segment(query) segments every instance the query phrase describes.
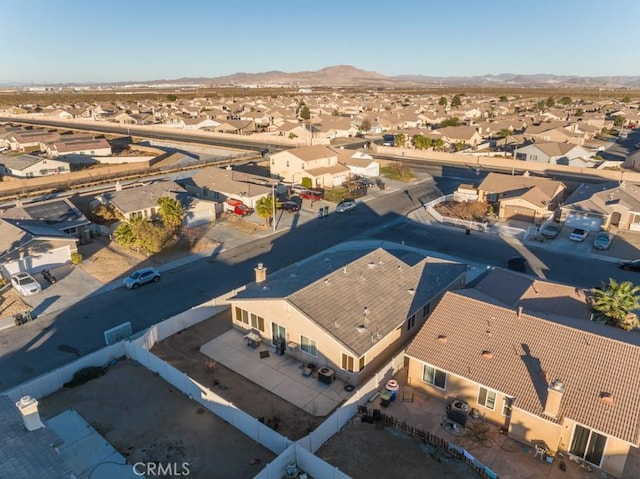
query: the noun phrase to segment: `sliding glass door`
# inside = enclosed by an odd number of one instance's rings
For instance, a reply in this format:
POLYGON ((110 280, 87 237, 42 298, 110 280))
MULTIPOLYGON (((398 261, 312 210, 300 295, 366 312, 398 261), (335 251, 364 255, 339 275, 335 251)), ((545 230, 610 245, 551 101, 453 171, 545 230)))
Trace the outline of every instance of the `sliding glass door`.
POLYGON ((574 429, 574 433, 570 451, 573 454, 599 467, 601 464, 604 451, 606 444, 606 437, 587 428, 576 424, 574 429))

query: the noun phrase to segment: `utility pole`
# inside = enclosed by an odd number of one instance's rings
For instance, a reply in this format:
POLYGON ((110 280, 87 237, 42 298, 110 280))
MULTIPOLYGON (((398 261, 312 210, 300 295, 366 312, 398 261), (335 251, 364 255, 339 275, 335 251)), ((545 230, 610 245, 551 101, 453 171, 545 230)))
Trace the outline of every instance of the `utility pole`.
POLYGON ((513 164, 512 171, 511 175, 513 176, 515 175, 515 171, 517 156, 518 146, 516 146, 513 156, 513 164))
POLYGON ((275 184, 276 183, 272 184, 272 211, 273 215, 272 224, 273 230, 275 233, 276 229, 276 205, 275 188, 275 184))

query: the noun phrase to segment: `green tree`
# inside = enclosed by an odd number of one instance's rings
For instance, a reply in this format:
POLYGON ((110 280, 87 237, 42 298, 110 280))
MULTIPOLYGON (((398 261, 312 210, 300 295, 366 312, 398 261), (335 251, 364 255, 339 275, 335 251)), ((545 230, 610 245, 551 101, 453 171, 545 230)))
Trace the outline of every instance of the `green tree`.
POLYGON ((567 96, 563 96, 559 101, 560 104, 565 105, 569 105, 572 103, 572 99, 569 97, 567 96))
POLYGON ((411 169, 403 162, 397 161, 399 162, 395 162, 390 165, 392 169, 396 172, 400 178, 400 179, 404 179, 412 174, 411 169))
POLYGON ((100 204, 91 211, 92 219, 95 223, 102 224, 110 224, 116 221, 121 221, 125 218, 111 205, 100 204))
POLYGON ((290 132, 288 136, 289 139, 294 139, 298 137, 299 136, 292 132, 290 132))
POLYGON ((168 94, 166 97, 169 101, 173 102, 177 101, 178 97, 174 94, 168 94))
POLYGON ((331 116, 340 116, 340 112, 336 109, 334 109, 331 114, 333 115, 331 116))
POLYGON ((513 135, 513 132, 509 129, 501 129, 498 133, 497 135, 502 138, 505 138, 513 135))
POLYGON ((174 231, 172 227, 163 224, 153 223, 144 219, 133 226, 133 231, 135 235, 135 244, 139 246, 150 253, 158 253, 167 245, 174 235, 174 231))
POLYGON ((619 127, 623 125, 625 121, 625 117, 622 115, 616 115, 614 118, 614 126, 619 127))
POLYGON ((555 100, 553 97, 549 97, 546 101, 546 106, 550 108, 553 108, 555 105, 555 100))
POLYGON ((311 189, 313 185, 312 180, 310 177, 303 177, 301 181, 301 183, 304 188, 311 189))
POLYGON ((584 115, 584 110, 580 108, 578 108, 575 112, 575 116, 580 117, 584 115))
POLYGON ((622 101, 620 102, 625 103, 629 103, 631 101, 630 98, 631 97, 626 96, 620 100, 622 101))
POLYGON ((602 289, 592 289, 591 307, 600 319, 604 319, 609 324, 625 330, 631 330, 638 325, 638 318, 633 311, 640 308, 640 286, 634 286, 630 281, 618 282, 611 277, 608 284, 603 283, 602 289))
POLYGON ((272 194, 259 199, 255 204, 255 208, 257 215, 265 221, 265 226, 270 226, 273 219, 273 215, 274 207, 277 206, 277 199, 275 206, 274 201, 272 194))
POLYGON ((395 135, 395 140, 394 142, 396 147, 403 148, 405 146, 407 139, 406 135, 402 133, 399 133, 395 135))
POLYGON ((451 106, 453 107, 457 107, 462 105, 462 103, 460 95, 455 95, 452 100, 451 102, 451 106))
POLYGON ((170 228, 173 228, 174 231, 179 229, 182 224, 185 214, 182 204, 176 199, 169 197, 161 197, 157 200, 157 204, 159 207, 159 213, 165 225, 170 228))
POLYGON ((311 115, 310 112, 309 108, 305 105, 304 104, 300 110, 300 117, 304 120, 310 120, 311 115))
POLYGON ((441 138, 436 138, 432 143, 433 149, 437 151, 441 151, 444 147, 444 140, 441 138))
POLYGON ((440 123, 440 127, 456 126, 460 126, 462 124, 459 118, 457 117, 452 117, 447 119, 446 119, 440 123))
POLYGON ((442 96, 439 100, 439 105, 444 106, 446 106, 448 102, 446 97, 442 96))
POLYGON ((506 102, 508 101, 508 97, 505 95, 503 95, 499 97, 499 101, 502 102, 506 102))
POLYGON ((125 221, 120 223, 114 232, 113 237, 116 242, 124 246, 133 246, 136 242, 136 237, 134 231, 133 226, 129 221, 125 221))
POLYGON ((414 147, 415 148, 419 150, 424 150, 429 148, 432 146, 432 142, 431 138, 421 134, 416 134, 418 135, 414 135, 412 139, 412 143, 414 147))

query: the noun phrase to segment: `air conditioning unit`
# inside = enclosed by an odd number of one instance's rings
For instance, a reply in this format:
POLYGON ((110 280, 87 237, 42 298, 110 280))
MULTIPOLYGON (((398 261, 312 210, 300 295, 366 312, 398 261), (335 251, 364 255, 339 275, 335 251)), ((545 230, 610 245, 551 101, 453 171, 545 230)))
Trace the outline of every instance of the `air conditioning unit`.
POLYGON ((292 356, 296 355, 298 348, 298 344, 292 341, 291 341, 287 343, 287 354, 292 356))
POLYGON ((326 384, 331 384, 335 379, 335 371, 332 369, 327 367, 323 367, 318 370, 318 380, 323 383, 326 384))

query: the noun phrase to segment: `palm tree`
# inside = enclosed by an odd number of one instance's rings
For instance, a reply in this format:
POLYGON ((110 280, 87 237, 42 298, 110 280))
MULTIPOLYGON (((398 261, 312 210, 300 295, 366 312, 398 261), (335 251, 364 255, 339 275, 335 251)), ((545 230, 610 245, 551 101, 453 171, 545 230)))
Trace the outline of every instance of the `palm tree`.
POLYGON ((177 230, 181 225, 184 218, 184 209, 181 203, 176 199, 169 197, 160 197, 157 202, 159 209, 159 213, 162 218, 165 225, 177 230))
POLYGON ((592 295, 591 306, 598 316, 603 319, 609 324, 625 330, 630 330, 639 325, 638 318, 634 311, 640 308, 640 286, 634 286, 630 281, 626 281, 619 283, 610 277, 608 285, 603 283, 603 287, 591 290, 592 295))
MULTIPOLYGON (((269 227, 273 218, 273 214, 274 206, 272 194, 259 199, 255 204, 255 211, 259 217, 265 220, 265 226, 269 227)), ((278 206, 278 202, 276 198, 276 202, 275 206, 278 206)))

